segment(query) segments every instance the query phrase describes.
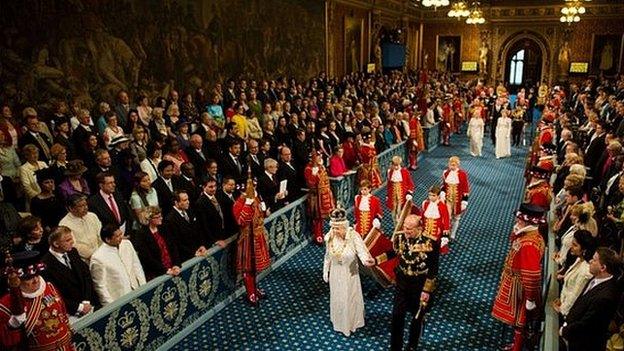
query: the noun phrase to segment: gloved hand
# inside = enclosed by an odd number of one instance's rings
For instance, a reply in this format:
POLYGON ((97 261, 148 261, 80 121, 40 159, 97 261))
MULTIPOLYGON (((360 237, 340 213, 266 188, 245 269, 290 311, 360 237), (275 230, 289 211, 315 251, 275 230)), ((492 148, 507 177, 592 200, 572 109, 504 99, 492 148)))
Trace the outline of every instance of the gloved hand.
POLYGON ((26 313, 22 313, 21 315, 12 315, 9 320, 8 323, 11 327, 15 328, 19 328, 26 320, 26 313))
POLYGON ((405 200, 409 202, 410 201, 414 198, 413 197, 411 193, 410 195, 409 193, 405 196, 405 200))
POLYGON ((439 199, 444 202, 446 199, 446 195, 444 191, 441 191, 439 195, 439 199))
POLYGON ((260 207, 261 211, 264 211, 262 212, 266 211, 267 208, 265 203, 264 201, 260 203, 260 207))
POLYGON ((467 206, 468 202, 466 201, 461 201, 460 208, 461 206, 461 210, 462 212, 466 210, 467 208, 467 206))
POLYGON ((380 229, 381 225, 381 223, 379 219, 378 218, 374 218, 372 224, 373 227, 377 229, 380 229))
POLYGON ((254 201, 254 199, 252 198, 246 198, 245 201, 245 205, 252 205, 254 201))
POLYGON ((536 306, 535 302, 531 301, 532 300, 527 300, 525 304, 526 309, 529 311, 530 311, 536 308, 536 306))
POLYGON ((449 238, 447 237, 442 237, 441 240, 441 247, 443 247, 447 246, 449 242, 449 238))
POLYGON ((329 279, 329 270, 325 270, 323 273, 323 278, 324 282, 328 283, 329 279))
POLYGON ((317 175, 319 170, 320 169, 316 166, 314 167, 312 167, 312 173, 313 175, 317 175))

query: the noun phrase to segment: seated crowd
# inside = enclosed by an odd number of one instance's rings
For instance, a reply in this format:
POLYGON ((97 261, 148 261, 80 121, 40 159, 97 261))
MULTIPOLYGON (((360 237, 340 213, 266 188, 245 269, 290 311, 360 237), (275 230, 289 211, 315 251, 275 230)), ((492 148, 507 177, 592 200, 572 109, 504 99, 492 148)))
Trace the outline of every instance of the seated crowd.
MULTIPOLYGON (((224 246, 224 240, 238 233, 232 207, 249 173, 258 180, 258 191, 272 212, 306 194, 303 172, 313 150, 322 156, 331 176, 340 177, 360 164, 359 145, 365 135, 371 133, 378 153, 407 139, 410 134, 408 120, 414 114, 426 116, 421 123, 432 125, 439 119, 444 96, 463 96, 464 84, 452 77, 430 72, 411 74, 393 72, 387 75, 354 73, 339 79, 329 79, 323 73, 304 83, 280 78, 274 81, 228 80, 224 87, 219 83, 208 93, 203 89, 181 96, 173 89, 167 98, 146 96, 138 92, 133 100, 127 91, 120 91, 115 102, 100 102, 93 111, 72 101, 50 100, 51 110, 3 103, 0 118, 0 248, 4 252, 36 251, 47 266, 43 276, 56 286, 66 302, 69 314, 76 318, 109 303, 161 274, 177 275, 184 261, 205 254, 212 245, 224 246), (276 185, 286 179, 286 191, 276 185)), ((0 288, 3 293, 7 290, 3 278, 0 288)))

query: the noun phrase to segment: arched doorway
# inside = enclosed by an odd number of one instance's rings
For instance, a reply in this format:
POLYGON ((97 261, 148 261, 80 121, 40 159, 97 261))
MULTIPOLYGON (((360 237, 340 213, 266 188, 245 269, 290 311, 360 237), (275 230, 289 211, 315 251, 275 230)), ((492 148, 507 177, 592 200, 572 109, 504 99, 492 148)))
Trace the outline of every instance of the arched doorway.
POLYGON ((516 92, 522 87, 530 87, 541 81, 543 61, 543 53, 539 44, 534 40, 530 38, 521 38, 509 46, 505 58, 505 73, 504 77, 505 81, 512 93, 516 92))

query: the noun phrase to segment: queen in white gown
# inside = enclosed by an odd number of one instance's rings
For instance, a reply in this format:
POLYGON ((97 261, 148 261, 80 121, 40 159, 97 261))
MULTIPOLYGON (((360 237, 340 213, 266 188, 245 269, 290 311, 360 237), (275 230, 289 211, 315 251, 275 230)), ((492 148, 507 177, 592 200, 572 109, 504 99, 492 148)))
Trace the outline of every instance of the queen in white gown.
POLYGON ((331 229, 325 237, 326 245, 326 253, 324 258, 323 277, 324 281, 329 283, 330 293, 330 316, 334 330, 343 333, 346 337, 359 328, 364 326, 364 305, 360 279, 359 275, 358 258, 367 266, 374 266, 374 261, 359 234, 350 226, 344 209, 338 208, 331 213, 331 229))
POLYGON ((509 110, 504 110, 501 116, 498 120, 496 129, 495 133, 496 139, 495 154, 496 158, 508 157, 511 156, 511 127, 512 121, 509 115, 509 110))
POLYGON ((475 109, 470 120, 468 127, 467 134, 470 139, 470 154, 475 157, 478 156, 482 156, 482 152, 484 129, 484 122, 480 115, 480 109, 475 109))

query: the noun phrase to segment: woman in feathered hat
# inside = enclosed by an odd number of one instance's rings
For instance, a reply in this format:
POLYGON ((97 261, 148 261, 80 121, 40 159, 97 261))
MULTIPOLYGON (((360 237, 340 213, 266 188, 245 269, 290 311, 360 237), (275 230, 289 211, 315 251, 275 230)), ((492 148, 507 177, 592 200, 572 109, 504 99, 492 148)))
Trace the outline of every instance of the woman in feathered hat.
POLYGON ((347 336, 359 328, 364 326, 364 305, 357 259, 359 258, 365 266, 373 266, 375 263, 359 234, 351 227, 345 210, 340 206, 331 213, 330 230, 325 236, 326 246, 323 269, 323 279, 330 286, 330 317, 335 330, 347 336))

